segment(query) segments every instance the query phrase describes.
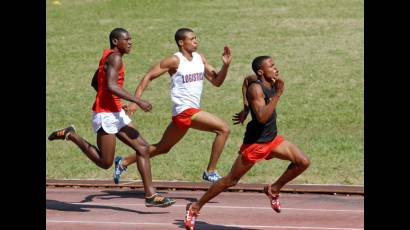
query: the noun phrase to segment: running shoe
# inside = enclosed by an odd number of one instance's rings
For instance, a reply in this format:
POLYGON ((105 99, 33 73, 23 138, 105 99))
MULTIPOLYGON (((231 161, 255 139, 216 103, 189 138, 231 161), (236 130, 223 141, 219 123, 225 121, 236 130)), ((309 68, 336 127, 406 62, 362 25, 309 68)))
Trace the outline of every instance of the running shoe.
POLYGON ((69 127, 62 129, 57 130, 53 132, 48 136, 48 140, 50 140, 51 141, 60 139, 61 140, 67 140, 68 135, 71 133, 75 133, 76 131, 74 126, 72 125, 69 126, 69 127))
POLYGON ((271 186, 270 184, 264 187, 264 192, 267 196, 270 202, 272 209, 278 213, 282 212, 281 211, 281 205, 279 199, 279 194, 275 195, 272 194, 271 190, 271 186))
POLYGON ((116 158, 115 156, 115 164, 113 177, 115 185, 119 183, 122 172, 126 171, 127 170, 127 166, 122 166, 122 162, 123 158, 121 156, 117 156, 116 158))
POLYGON ((196 218, 199 214, 193 212, 191 208, 192 203, 188 203, 186 206, 186 212, 184 220, 184 226, 186 230, 194 230, 196 218))
POLYGON ((167 207, 173 205, 175 202, 176 201, 170 198, 164 197, 160 195, 157 193, 156 193, 150 197, 146 197, 145 200, 145 206, 148 207, 167 207))
POLYGON ((218 171, 213 171, 209 173, 206 171, 204 171, 202 177, 203 180, 208 181, 213 183, 216 182, 222 178, 217 172, 218 171))

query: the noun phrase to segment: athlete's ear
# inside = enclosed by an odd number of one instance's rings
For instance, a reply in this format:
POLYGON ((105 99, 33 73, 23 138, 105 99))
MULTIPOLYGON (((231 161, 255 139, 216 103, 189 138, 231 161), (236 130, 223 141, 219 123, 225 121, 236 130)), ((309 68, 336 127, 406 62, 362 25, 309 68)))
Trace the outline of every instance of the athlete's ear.
POLYGON ((263 76, 263 70, 259 69, 257 72, 259 76, 263 76))
POLYGON ((116 46, 118 42, 118 39, 117 38, 113 38, 112 41, 112 43, 116 46))
POLYGON ((183 44, 183 40, 178 40, 178 43, 181 47, 183 44))

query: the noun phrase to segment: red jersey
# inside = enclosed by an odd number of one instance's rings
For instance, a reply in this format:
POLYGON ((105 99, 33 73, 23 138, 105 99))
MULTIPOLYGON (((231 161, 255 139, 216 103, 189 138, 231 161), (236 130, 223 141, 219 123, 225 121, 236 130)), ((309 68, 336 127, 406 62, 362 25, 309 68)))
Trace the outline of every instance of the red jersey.
MULTIPOLYGON (((109 55, 115 52, 111 49, 104 49, 102 57, 99 63, 98 74, 98 89, 96 97, 92 109, 95 112, 120 112, 122 108, 121 99, 115 95, 108 89, 108 85, 106 75, 104 68, 105 63, 109 55)), ((117 84, 122 88, 124 80, 124 65, 123 63, 118 73, 118 79, 117 84)))

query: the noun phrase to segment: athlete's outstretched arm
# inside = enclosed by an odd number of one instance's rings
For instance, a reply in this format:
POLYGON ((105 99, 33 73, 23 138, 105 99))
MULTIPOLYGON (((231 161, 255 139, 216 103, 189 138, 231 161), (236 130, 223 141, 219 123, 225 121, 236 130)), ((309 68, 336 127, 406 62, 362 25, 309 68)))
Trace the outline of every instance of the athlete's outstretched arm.
MULTIPOLYGON (((146 73, 137 86, 135 91, 135 95, 137 98, 141 98, 143 93, 148 86, 150 82, 167 72, 170 72, 177 69, 179 64, 179 58, 174 55, 171 56, 164 59, 160 62, 151 67, 147 73, 146 73)), ((125 106, 125 110, 127 114, 127 115, 131 115, 136 111, 137 107, 135 103, 130 103, 129 105, 125 106)))
POLYGON ((138 85, 135 92, 135 96, 139 98, 141 97, 144 91, 151 81, 157 78, 162 75, 166 72, 168 72, 172 69, 177 69, 179 64, 179 58, 174 55, 171 56, 164 59, 160 62, 151 67, 150 69, 144 76, 138 85))
POLYGON ((231 49, 227 46, 224 46, 224 50, 222 54, 222 58, 223 64, 219 72, 216 72, 215 68, 207 62, 206 58, 201 54, 202 59, 205 66, 205 76, 211 83, 213 85, 218 87, 222 85, 226 77, 230 63, 232 59, 231 49))

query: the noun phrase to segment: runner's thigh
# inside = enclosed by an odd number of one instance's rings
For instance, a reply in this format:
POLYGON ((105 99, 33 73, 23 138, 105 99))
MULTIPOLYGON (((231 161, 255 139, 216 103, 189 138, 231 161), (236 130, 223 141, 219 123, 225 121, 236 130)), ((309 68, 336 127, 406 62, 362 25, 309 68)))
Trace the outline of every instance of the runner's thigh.
POLYGON ((194 115, 194 118, 191 125, 192 128, 204 131, 209 131, 211 132, 220 130, 224 128, 227 128, 227 125, 225 121, 215 115, 212 114, 204 111, 201 111, 194 115))
POLYGON ((132 124, 128 124, 122 128, 121 129, 117 134, 117 137, 124 143, 129 146, 136 151, 140 152, 144 151, 149 144, 148 143, 133 126, 132 124))
POLYGON ((228 175, 229 176, 231 176, 233 180, 235 180, 239 181, 240 178, 254 166, 254 163, 244 160, 241 154, 238 154, 238 156, 231 168, 231 170, 228 175))
POLYGON ((97 134, 97 145, 101 153, 103 161, 108 164, 108 163, 112 163, 114 158, 116 143, 116 138, 115 134, 109 134, 101 130, 97 134))
POLYGON ((297 146, 290 142, 286 140, 284 140, 284 141, 271 151, 271 155, 269 156, 276 158, 284 160, 288 160, 294 162, 295 162, 303 158, 304 158, 304 154, 297 146))
POLYGON ((188 129, 181 129, 171 122, 166 129, 159 143, 158 143, 160 147, 166 148, 170 148, 180 141, 184 136, 187 133, 188 129))

